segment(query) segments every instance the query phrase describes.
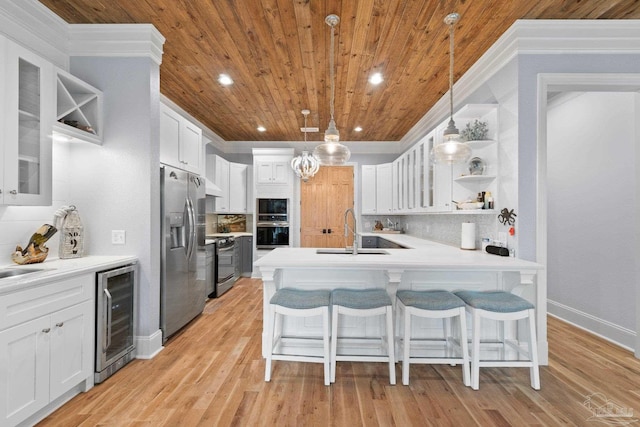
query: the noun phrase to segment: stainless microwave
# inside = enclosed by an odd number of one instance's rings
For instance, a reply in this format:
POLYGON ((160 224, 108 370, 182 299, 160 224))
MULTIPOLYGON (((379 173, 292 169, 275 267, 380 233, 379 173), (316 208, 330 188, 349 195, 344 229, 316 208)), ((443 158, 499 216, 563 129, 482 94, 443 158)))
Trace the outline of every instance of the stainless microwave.
POLYGON ((258 198, 257 201, 257 213, 263 215, 288 215, 288 199, 272 198, 258 198))

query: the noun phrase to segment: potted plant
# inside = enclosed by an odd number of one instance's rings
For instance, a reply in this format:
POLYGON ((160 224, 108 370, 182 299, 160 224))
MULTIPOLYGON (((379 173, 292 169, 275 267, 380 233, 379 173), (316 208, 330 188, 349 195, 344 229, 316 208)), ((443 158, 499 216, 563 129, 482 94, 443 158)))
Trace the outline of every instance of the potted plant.
POLYGON ((482 122, 476 119, 474 122, 467 123, 465 129, 462 130, 461 135, 464 138, 468 141, 474 141, 483 140, 487 139, 488 131, 488 126, 487 122, 482 122))

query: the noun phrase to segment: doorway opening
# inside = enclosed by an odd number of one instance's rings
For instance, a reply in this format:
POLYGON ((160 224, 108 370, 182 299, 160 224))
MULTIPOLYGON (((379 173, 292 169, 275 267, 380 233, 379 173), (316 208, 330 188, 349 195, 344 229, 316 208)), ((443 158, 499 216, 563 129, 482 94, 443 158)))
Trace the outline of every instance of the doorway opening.
POLYGON ((631 74, 620 75, 602 74, 542 74, 539 78, 538 92, 537 221, 537 261, 547 266, 546 277, 540 278, 547 287, 549 313, 597 334, 640 355, 640 266, 638 261, 640 253, 640 138, 640 76, 631 74))

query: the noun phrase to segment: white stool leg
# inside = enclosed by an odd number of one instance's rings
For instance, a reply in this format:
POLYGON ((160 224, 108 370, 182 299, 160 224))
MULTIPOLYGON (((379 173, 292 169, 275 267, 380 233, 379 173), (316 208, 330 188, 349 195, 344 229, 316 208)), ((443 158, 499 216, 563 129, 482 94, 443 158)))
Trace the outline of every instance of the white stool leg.
POLYGON ((404 315, 404 328, 403 351, 402 374, 402 379, 403 385, 409 385, 410 354, 411 338, 411 317, 410 308, 403 305, 404 315))
POLYGON ((324 382, 326 386, 330 385, 331 375, 330 350, 329 327, 329 306, 323 308, 323 336, 324 358, 324 382))
POLYGON ((466 313, 465 307, 460 307, 459 315, 460 335, 460 343, 463 360, 463 382, 465 386, 471 386, 470 373, 470 366, 468 346, 467 336, 466 313))
POLYGON ((540 377, 539 372, 538 353, 536 332, 535 321, 535 311, 530 308, 527 320, 529 325, 529 355, 532 365, 530 369, 530 373, 531 387, 536 390, 540 390, 540 377))
POLYGON ((338 324, 339 310, 338 306, 333 306, 331 328, 332 328, 331 339, 331 354, 330 358, 331 364, 331 382, 334 383, 336 376, 336 357, 337 353, 338 329, 338 324))
POLYGON ((274 330, 275 316, 276 318, 275 311, 273 305, 269 305, 269 309, 267 325, 266 338, 266 346, 267 350, 265 368, 265 382, 269 382, 271 378, 272 359, 273 349, 273 340, 274 330))
POLYGON ((387 333, 388 357, 390 383, 392 385, 396 385, 395 360, 394 347, 395 345, 394 340, 393 317, 392 306, 388 306, 386 309, 386 325, 387 333))
POLYGON ((472 349, 471 353, 472 357, 471 368, 471 383, 472 389, 477 390, 479 389, 479 382, 480 338, 480 316, 477 311, 472 309, 473 316, 472 339, 472 349))

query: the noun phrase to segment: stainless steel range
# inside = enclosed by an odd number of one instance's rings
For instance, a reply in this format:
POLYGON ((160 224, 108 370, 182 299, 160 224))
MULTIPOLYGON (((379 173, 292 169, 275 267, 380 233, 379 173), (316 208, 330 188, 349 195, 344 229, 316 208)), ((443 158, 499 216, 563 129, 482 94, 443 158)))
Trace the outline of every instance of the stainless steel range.
POLYGON ((220 237, 216 239, 216 259, 217 269, 215 288, 215 297, 219 297, 230 289, 239 277, 239 265, 240 259, 237 249, 237 244, 234 237, 230 236, 228 237, 220 237))

